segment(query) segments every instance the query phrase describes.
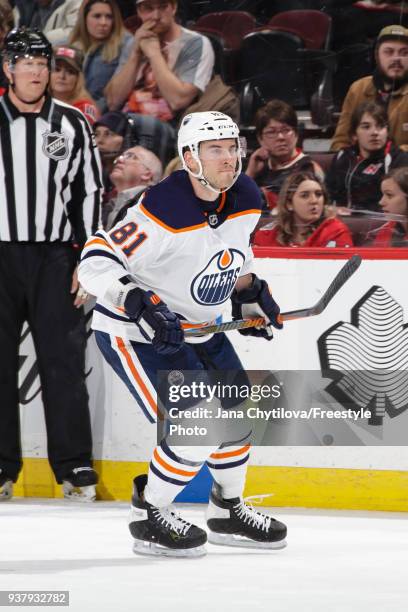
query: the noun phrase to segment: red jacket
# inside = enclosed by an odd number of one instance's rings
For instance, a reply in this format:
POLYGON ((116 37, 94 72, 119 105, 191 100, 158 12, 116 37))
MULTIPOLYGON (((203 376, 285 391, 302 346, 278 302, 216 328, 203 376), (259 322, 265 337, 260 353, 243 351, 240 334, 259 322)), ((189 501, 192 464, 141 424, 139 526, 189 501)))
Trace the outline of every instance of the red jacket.
POLYGON ((405 246, 408 246, 408 236, 403 234, 403 226, 395 221, 389 221, 376 230, 368 234, 368 239, 373 239, 369 246, 378 247, 405 246))
MULTIPOLYGON (((292 243, 286 246, 294 247, 325 247, 329 246, 336 247, 349 247, 353 246, 352 236, 348 228, 343 222, 336 218, 329 218, 324 220, 308 238, 303 244, 292 243)), ((276 227, 270 230, 258 230, 255 235, 253 244, 257 246, 280 247, 285 246, 279 242, 277 236, 278 232, 278 228, 276 227)))
POLYGON ((84 98, 76 101, 73 104, 74 107, 80 109, 86 117, 91 125, 99 118, 100 114, 97 106, 93 102, 88 99, 84 98))

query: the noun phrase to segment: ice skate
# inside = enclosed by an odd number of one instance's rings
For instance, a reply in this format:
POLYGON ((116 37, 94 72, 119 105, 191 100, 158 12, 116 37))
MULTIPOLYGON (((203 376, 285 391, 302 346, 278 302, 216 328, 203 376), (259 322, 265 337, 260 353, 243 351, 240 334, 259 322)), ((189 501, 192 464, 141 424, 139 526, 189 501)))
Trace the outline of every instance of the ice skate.
POLYGON ((0 501, 7 501, 11 499, 13 494, 13 482, 0 468, 0 501))
POLYGON ((207 554, 204 545, 208 539, 205 531, 181 518, 176 512, 174 506, 168 506, 164 508, 158 508, 145 501, 142 496, 145 487, 147 483, 147 476, 143 475, 134 478, 134 492, 132 498, 132 505, 129 523, 129 528, 134 540, 133 552, 139 554, 169 556, 174 557, 197 557, 207 554))
POLYGON ((72 470, 68 475, 63 478, 63 488, 64 498, 86 503, 96 501, 96 491, 95 486, 98 481, 97 473, 90 467, 79 467, 72 470))
POLYGON ((241 498, 223 499, 221 488, 215 483, 212 489, 206 516, 209 530, 208 541, 213 544, 268 549, 280 549, 286 546, 285 538, 287 530, 285 525, 266 514, 256 511, 251 505, 247 505, 241 498))

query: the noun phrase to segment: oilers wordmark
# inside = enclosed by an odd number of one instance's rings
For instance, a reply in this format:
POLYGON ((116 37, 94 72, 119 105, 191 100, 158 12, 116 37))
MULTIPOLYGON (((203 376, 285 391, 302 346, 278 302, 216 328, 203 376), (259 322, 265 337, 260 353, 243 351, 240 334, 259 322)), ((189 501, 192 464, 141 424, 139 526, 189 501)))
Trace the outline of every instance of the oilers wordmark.
POLYGON ((194 279, 191 286, 191 293, 193 298, 197 303, 205 305, 217 305, 226 301, 230 296, 233 290, 245 260, 244 254, 240 251, 236 249, 226 249, 215 254, 204 268, 194 279))

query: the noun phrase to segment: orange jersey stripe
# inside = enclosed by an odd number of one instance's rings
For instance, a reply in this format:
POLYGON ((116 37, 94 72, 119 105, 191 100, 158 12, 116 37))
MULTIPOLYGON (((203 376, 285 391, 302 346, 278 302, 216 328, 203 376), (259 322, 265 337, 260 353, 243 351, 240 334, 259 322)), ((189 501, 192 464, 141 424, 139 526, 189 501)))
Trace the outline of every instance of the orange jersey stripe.
POLYGON ((261 211, 258 209, 249 209, 245 211, 243 211, 229 215, 228 216, 227 218, 230 219, 245 215, 251 214, 255 214, 259 216, 261 211))
POLYGON ((193 472, 189 472, 184 470, 174 468, 160 457, 156 448, 155 449, 153 454, 156 461, 164 468, 172 473, 183 476, 190 477, 192 478, 194 476, 199 472, 197 471, 193 472))
POLYGON ((143 212, 145 214, 159 225, 165 229, 173 233, 177 233, 186 232, 193 230, 199 229, 207 226, 206 222, 200 224, 179 229, 174 229, 167 225, 148 211, 141 203, 140 208, 143 212))
POLYGON ((151 395, 144 382, 137 371, 135 366, 122 338, 116 336, 116 341, 119 349, 125 358, 129 368, 138 384, 141 388, 151 407, 155 414, 157 414, 157 408, 156 403, 151 395))
POLYGON ((111 250, 113 250, 113 249, 104 239, 100 238, 94 238, 87 242, 85 246, 86 247, 96 244, 99 244, 107 247, 111 250))
POLYGON ((213 458, 220 459, 227 458, 237 456, 243 454, 249 450, 250 448, 250 444, 247 445, 237 450, 223 453, 214 453, 209 456, 213 458))

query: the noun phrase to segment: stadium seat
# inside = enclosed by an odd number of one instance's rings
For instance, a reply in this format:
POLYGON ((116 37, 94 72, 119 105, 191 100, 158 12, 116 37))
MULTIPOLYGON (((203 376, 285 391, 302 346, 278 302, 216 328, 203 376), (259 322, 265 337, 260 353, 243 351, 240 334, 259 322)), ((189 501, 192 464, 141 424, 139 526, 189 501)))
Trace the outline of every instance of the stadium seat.
POLYGON ((331 30, 331 25, 332 21, 330 16, 323 12, 315 10, 292 10, 279 13, 270 19, 266 27, 289 32, 298 36, 303 40, 306 49, 324 49, 328 50, 330 46, 331 30))
POLYGON ((244 11, 223 11, 221 12, 216 12, 205 15, 199 18, 196 23, 196 27, 209 29, 218 33, 221 38, 225 49, 232 50, 236 50, 240 48, 242 39, 245 35, 256 29, 256 20, 254 16, 244 11))
MULTIPOLYGON (((246 125, 250 125, 257 109, 266 103, 269 99, 276 98, 282 99, 297 109, 311 109, 312 98, 316 102, 321 102, 320 106, 331 104, 330 93, 330 76, 333 69, 334 54, 330 52, 305 49, 303 41, 296 35, 281 31, 266 30, 250 33, 243 39, 240 55, 241 104, 241 121, 246 125)), ((323 117, 325 126, 328 118, 323 117)), ((320 116, 315 117, 320 121, 320 116)))
POLYGON ((141 26, 142 22, 142 20, 137 16, 139 15, 132 15, 130 16, 124 20, 124 25, 127 30, 132 33, 135 33, 137 29, 141 26))
POLYGON ((348 46, 337 53, 337 67, 335 75, 333 88, 334 102, 337 109, 341 109, 343 101, 351 84, 355 81, 365 76, 372 74, 374 67, 373 54, 371 45, 361 43, 348 46))

